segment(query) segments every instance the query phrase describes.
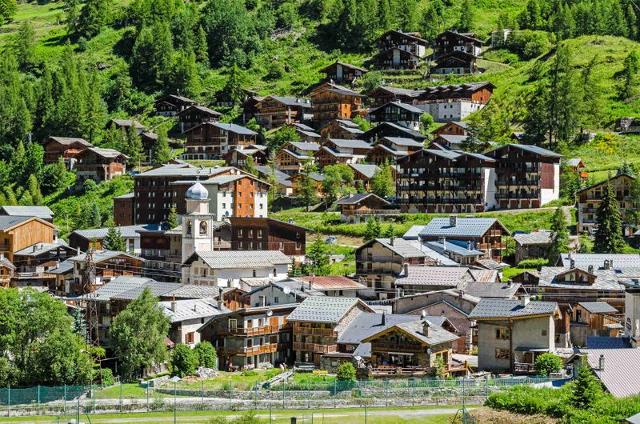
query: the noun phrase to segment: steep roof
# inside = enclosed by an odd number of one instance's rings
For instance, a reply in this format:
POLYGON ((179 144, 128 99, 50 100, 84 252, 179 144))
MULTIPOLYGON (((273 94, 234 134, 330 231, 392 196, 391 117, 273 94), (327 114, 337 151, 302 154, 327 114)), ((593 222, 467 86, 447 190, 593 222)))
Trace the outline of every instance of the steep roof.
POLYGON ((379 243, 404 259, 413 258, 424 258, 426 255, 420 248, 409 241, 401 238, 395 238, 392 240, 389 238, 377 238, 367 242, 358 248, 357 250, 367 247, 375 243, 379 243))
POLYGON ((370 115, 375 113, 380 110, 385 109, 388 107, 394 106, 405 110, 411 113, 421 114, 425 111, 415 106, 397 101, 390 101, 383 105, 373 109, 369 111, 370 115))
POLYGON ((367 178, 373 178, 373 177, 376 173, 380 171, 380 169, 377 165, 369 164, 352 163, 348 165, 356 171, 363 175, 367 178))
POLYGON ((254 251, 248 250, 246 251, 223 251, 195 252, 184 264, 188 264, 199 258, 209 266, 214 269, 237 268, 260 267, 272 267, 275 265, 291 264, 291 259, 280 251, 274 251, 266 250, 254 251))
POLYGON ((27 222, 35 217, 23 216, 0 216, 0 230, 6 231, 18 225, 27 222))
POLYGON ((513 235, 513 238, 517 244, 524 245, 530 245, 547 244, 551 243, 552 236, 552 232, 548 230, 541 230, 528 233, 521 233, 513 235))
POLYGON ((222 113, 206 107, 204 106, 199 105, 195 104, 197 105, 192 105, 186 108, 182 111, 177 114, 179 115, 183 115, 188 113, 192 111, 192 110, 196 110, 205 114, 218 117, 222 116, 222 113))
POLYGON ((352 205, 357 204, 366 199, 371 197, 387 205, 391 205, 388 201, 380 197, 373 193, 355 193, 357 194, 348 195, 343 198, 339 199, 336 203, 338 205, 352 205))
POLYGON ((158 302, 163 312, 169 319, 171 323, 181 322, 189 320, 207 318, 224 313, 225 311, 219 309, 217 303, 212 299, 186 299, 174 301, 176 302, 166 301, 158 302))
POLYGON ((618 313, 617 309, 605 302, 581 302, 578 304, 589 312, 595 314, 614 314, 618 313))
POLYGON ((359 304, 364 310, 372 311, 367 305, 358 298, 318 296, 312 296, 304 300, 288 317, 288 321, 297 321, 320 322, 334 324, 340 322, 347 313, 354 307, 359 304))
MULTIPOLYGON (((140 234, 138 231, 151 229, 156 227, 148 224, 141 224, 143 225, 122 226, 113 228, 120 231, 121 235, 125 238, 140 238, 140 234)), ((109 227, 92 229, 76 230, 71 233, 75 234, 88 240, 102 239, 106 237, 109 230, 109 227)))
POLYGON ((589 365, 606 388, 614 397, 624 397, 640 394, 640 381, 637 377, 640 373, 640 349, 629 348, 627 349, 589 349, 587 355, 587 360, 589 365), (600 369, 600 357, 602 356, 604 360, 604 369, 600 369))
POLYGON ((556 302, 537 301, 529 301, 524 307, 521 300, 500 299, 488 298, 483 298, 476 306, 469 316, 470 319, 482 320, 487 319, 522 318, 541 315, 554 315, 558 310, 558 306, 556 302))
POLYGON ((456 217, 455 221, 455 225, 451 225, 450 218, 434 218, 424 227, 420 233, 420 237, 448 237, 452 238, 461 237, 481 237, 497 222, 507 234, 508 232, 496 218, 468 218, 456 217))
POLYGON ((65 137, 53 136, 49 136, 45 142, 45 143, 49 141, 50 140, 56 141, 58 143, 62 145, 71 145, 77 143, 84 146, 89 147, 93 145, 84 139, 77 137, 65 137))
POLYGON ((334 67, 339 64, 345 67, 360 71, 364 73, 368 72, 366 69, 347 63, 338 60, 319 70, 319 72, 326 73, 330 71, 330 69, 334 67))
POLYGON ((355 290, 367 288, 364 285, 350 278, 343 276, 304 276, 296 278, 306 283, 310 283, 313 289, 322 291, 329 290, 355 290))
POLYGON ((398 330, 416 339, 427 346, 436 346, 445 343, 452 342, 460 338, 457 334, 452 333, 437 325, 435 325, 427 319, 423 319, 410 321, 402 322, 377 332, 374 334, 363 339, 363 342, 370 342, 386 333, 396 330, 398 330), (425 334, 425 324, 427 328, 427 332, 425 334))
POLYGON ((420 316, 416 315, 400 314, 385 314, 374 312, 363 312, 356 317, 347 327, 338 339, 338 343, 351 344, 358 344, 364 339, 379 332, 380 331, 400 323, 420 320, 420 316))

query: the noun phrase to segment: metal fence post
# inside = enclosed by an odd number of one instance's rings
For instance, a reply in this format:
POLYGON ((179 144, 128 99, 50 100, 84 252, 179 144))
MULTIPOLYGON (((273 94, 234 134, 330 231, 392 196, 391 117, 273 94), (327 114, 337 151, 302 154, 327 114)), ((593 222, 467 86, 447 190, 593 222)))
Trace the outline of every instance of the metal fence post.
POLYGON ((287 409, 285 407, 285 400, 286 382, 286 378, 283 382, 282 395, 282 405, 283 409, 287 409))
POLYGON ((37 388, 37 404, 39 408, 40 405, 40 385, 38 385, 37 388))
POLYGON ((124 383, 120 382, 119 401, 119 408, 121 414, 123 411, 123 384, 124 383))
POLYGON ((65 383, 64 387, 63 398, 63 414, 66 415, 66 403, 67 387, 65 383))
POLYGON ((177 422, 176 412, 177 400, 177 384, 174 380, 174 405, 173 412, 174 424, 177 422))
POLYGON ((147 382, 146 387, 146 396, 147 412, 151 411, 150 410, 149 403, 149 388, 150 384, 151 383, 147 382))
POLYGON ((9 384, 8 388, 7 393, 8 417, 10 417, 11 411, 11 388, 9 384))
POLYGON ((202 380, 201 383, 201 401, 203 410, 205 409, 204 396, 204 380, 202 380))

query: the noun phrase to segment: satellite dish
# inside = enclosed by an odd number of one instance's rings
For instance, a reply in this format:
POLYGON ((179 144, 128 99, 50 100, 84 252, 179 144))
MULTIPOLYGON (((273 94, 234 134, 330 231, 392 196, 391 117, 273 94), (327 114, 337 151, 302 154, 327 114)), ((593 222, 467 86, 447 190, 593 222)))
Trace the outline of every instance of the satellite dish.
POLYGON ((268 310, 266 314, 268 317, 271 317, 273 314, 272 310, 268 310))
POLYGON ((421 316, 423 319, 426 318, 427 315, 426 310, 423 309, 421 312, 421 316))
POLYGON ((284 287, 283 290, 284 294, 289 295, 291 291, 289 287, 284 287))

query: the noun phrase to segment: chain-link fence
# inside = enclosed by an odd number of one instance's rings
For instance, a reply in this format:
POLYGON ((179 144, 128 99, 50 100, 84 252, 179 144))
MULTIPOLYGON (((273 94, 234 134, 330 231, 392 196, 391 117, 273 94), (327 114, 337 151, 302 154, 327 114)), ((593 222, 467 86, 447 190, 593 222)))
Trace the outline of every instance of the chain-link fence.
POLYGON ((316 410, 334 408, 400 407, 434 405, 446 407, 468 404, 482 404, 490 393, 519 384, 551 384, 556 380, 545 378, 517 378, 475 379, 469 378, 448 380, 411 378, 401 379, 371 380, 348 382, 334 380, 325 382, 299 383, 284 381, 280 384, 268 386, 257 385, 251 390, 230 387, 216 388, 208 387, 207 381, 166 381, 137 384, 117 384, 109 387, 91 386, 75 386, 15 388, 0 389, 0 416, 31 415, 68 415, 81 414, 168 411, 226 410, 230 411, 300 409, 316 410))

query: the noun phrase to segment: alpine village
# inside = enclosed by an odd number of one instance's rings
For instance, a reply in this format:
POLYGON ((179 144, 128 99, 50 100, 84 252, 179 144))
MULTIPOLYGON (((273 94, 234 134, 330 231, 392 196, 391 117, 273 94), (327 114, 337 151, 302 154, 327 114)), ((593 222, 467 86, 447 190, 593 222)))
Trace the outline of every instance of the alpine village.
POLYGON ((0 0, 0 417, 0 422, 44 416, 55 422, 179 422, 242 423, 311 422, 327 409, 330 422, 425 423, 640 423, 640 4, 632 0, 45 0, 0 0), (100 421, 102 414, 115 414, 121 421, 100 421))

